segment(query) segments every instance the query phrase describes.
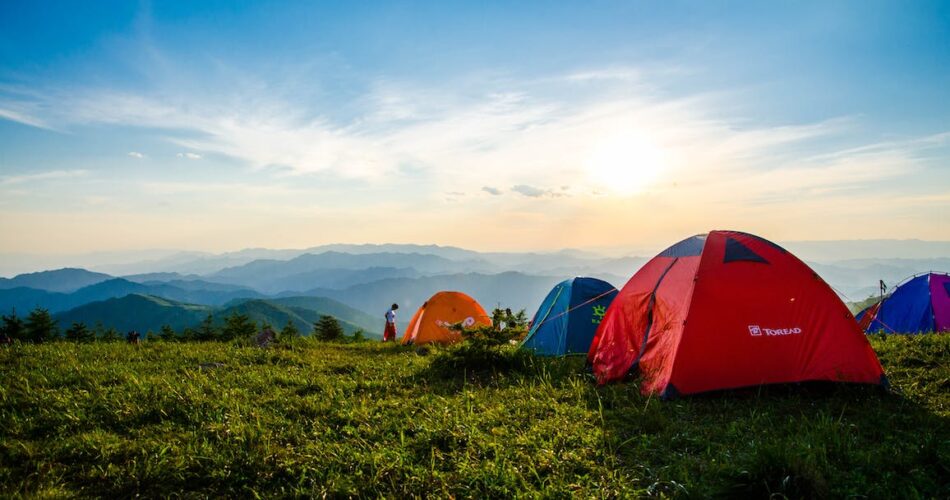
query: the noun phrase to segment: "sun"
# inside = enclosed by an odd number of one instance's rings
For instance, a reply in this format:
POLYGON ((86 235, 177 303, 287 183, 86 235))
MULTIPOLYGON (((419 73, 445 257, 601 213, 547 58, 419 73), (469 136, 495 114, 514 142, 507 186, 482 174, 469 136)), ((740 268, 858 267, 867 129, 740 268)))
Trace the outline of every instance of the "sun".
POLYGON ((632 135, 619 135, 602 140, 593 147, 587 159, 585 167, 592 181, 599 187, 623 194, 634 194, 642 191, 659 176, 664 169, 665 158, 663 150, 641 136, 632 135))

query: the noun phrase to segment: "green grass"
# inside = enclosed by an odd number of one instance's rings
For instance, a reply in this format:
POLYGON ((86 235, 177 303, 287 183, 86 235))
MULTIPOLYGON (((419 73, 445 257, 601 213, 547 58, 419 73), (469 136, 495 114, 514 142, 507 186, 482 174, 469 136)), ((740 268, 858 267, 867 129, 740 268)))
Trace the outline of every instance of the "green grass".
POLYGON ((438 349, 421 356, 415 349, 375 344, 324 345, 306 340, 293 346, 265 350, 218 344, 113 344, 17 346, 0 348, 0 492, 28 496, 164 496, 183 491, 195 496, 428 496, 485 497, 748 496, 909 498, 950 497, 950 335, 872 339, 896 391, 890 395, 870 387, 834 385, 785 386, 726 392, 665 402, 640 396, 635 383, 596 388, 580 366, 582 360, 544 360, 508 351, 467 364, 438 349))

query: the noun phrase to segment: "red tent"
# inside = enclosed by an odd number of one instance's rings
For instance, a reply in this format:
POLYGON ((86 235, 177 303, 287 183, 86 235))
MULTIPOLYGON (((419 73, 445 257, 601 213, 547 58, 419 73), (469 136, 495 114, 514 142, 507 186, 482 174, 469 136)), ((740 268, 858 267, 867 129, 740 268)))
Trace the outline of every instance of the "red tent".
POLYGON ((643 377, 642 393, 668 396, 755 385, 818 380, 886 384, 883 371, 870 345, 849 310, 826 283, 804 263, 778 245, 753 235, 730 231, 715 231, 683 240, 653 258, 630 279, 608 309, 587 355, 599 383, 621 380, 638 370, 643 377))

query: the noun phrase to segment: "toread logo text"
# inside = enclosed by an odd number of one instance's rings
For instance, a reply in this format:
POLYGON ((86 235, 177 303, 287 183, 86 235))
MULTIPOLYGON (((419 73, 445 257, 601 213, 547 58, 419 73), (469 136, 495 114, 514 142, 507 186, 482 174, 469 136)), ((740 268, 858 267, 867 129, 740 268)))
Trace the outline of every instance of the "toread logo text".
POLYGON ((750 336, 781 336, 802 334, 802 330, 800 327, 784 328, 778 328, 774 329, 770 328, 764 328, 757 325, 749 325, 748 329, 750 336))

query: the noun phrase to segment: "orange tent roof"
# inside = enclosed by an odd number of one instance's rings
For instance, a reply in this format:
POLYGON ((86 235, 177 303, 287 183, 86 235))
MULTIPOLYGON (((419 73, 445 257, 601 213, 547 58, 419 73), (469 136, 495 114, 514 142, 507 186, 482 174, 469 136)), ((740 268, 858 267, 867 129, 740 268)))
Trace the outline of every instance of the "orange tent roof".
POLYGON ((402 344, 423 344, 432 342, 445 343, 453 343, 462 339, 460 334, 447 328, 451 325, 459 323, 466 327, 473 327, 477 325, 489 326, 493 323, 485 310, 471 297, 461 292, 443 291, 435 294, 419 308, 410 321, 402 340, 402 344))

